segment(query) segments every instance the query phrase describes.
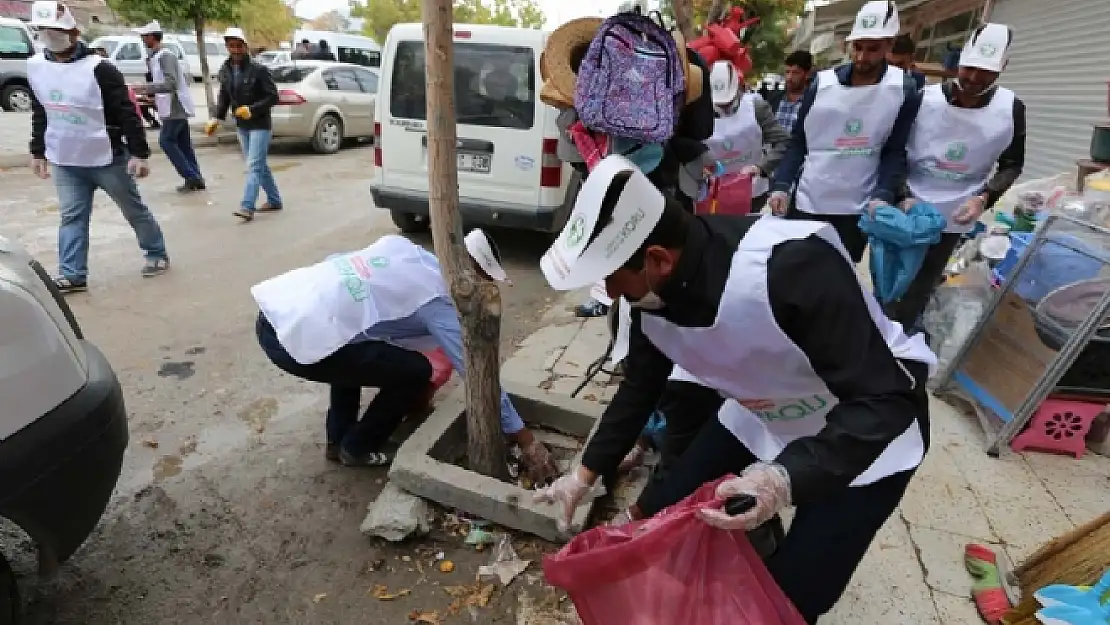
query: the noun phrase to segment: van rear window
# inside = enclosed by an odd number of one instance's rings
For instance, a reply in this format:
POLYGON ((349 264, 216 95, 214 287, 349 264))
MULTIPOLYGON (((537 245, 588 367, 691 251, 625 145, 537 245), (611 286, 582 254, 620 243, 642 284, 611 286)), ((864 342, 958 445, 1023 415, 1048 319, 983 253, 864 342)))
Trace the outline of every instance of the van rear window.
MULTIPOLYGON (((455 41, 454 48, 456 117, 459 124, 527 130, 535 125, 536 77, 533 48, 477 43, 463 43, 455 41)), ((391 116, 405 119, 426 120, 424 43, 420 41, 399 42, 394 60, 389 102, 391 116)))

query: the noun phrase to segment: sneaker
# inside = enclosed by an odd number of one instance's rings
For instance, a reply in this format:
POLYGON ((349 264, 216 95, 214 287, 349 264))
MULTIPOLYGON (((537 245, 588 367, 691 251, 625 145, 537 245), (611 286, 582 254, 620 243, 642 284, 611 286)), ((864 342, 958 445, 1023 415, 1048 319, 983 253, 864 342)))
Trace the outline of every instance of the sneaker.
POLYGON ((191 179, 186 181, 175 189, 179 193, 188 193, 207 189, 203 179, 191 179))
POLYGON ((581 318, 603 317, 608 314, 609 307, 595 299, 591 298, 586 302, 580 305, 575 308, 575 316, 581 318))
POLYGON ((352 454, 340 448, 339 455, 339 460, 344 466, 351 467, 382 467, 387 466, 392 463, 393 459, 392 454, 380 452, 369 452, 361 454, 352 454))
POLYGON ((235 216, 240 218, 244 223, 252 220, 254 215, 254 209, 244 208, 241 207, 231 213, 235 216))
POLYGON ((64 276, 59 276, 54 278, 54 283, 57 289, 63 294, 82 292, 87 291, 87 283, 83 280, 72 279, 64 276))
POLYGON ((142 268, 141 273, 143 277, 154 277, 166 272, 169 268, 169 260, 166 258, 154 258, 150 259, 147 259, 142 268))
POLYGON ((283 210, 283 205, 279 204, 272 204, 266 201, 262 206, 257 208, 255 212, 277 212, 283 210))

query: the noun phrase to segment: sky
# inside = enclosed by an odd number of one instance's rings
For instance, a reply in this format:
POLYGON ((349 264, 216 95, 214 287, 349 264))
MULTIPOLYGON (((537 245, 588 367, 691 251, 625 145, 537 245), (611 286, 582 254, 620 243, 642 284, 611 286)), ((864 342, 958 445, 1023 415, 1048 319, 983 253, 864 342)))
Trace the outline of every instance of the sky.
MULTIPOLYGON (((571 19, 588 15, 607 16, 615 12, 623 0, 537 0, 547 19, 546 28, 551 29, 571 19)), ((297 4, 297 12, 298 16, 311 19, 332 10, 345 10, 348 5, 347 0, 300 0, 297 4)))

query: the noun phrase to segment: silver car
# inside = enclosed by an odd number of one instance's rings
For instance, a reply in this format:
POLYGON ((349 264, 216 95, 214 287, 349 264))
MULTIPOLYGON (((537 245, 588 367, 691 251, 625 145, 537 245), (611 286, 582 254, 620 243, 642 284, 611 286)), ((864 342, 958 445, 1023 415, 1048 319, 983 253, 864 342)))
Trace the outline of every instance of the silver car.
POLYGON ((272 110, 273 134, 275 138, 291 138, 308 140, 316 152, 328 154, 337 152, 345 139, 372 137, 379 75, 377 70, 346 63, 307 60, 268 68, 279 91, 278 105, 272 110))

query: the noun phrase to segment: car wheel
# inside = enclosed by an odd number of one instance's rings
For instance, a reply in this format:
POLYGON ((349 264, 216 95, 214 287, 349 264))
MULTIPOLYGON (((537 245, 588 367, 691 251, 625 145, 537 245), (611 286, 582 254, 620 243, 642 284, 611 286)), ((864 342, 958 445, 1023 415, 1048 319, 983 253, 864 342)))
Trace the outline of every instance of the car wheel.
POLYGON ((5 87, 0 92, 0 105, 4 110, 16 112, 27 112, 31 111, 31 107, 32 95, 29 87, 21 84, 13 84, 5 87))
POLYGON ((19 625, 22 621, 21 615, 22 611, 22 605, 15 576, 4 556, 0 555, 0 625, 19 625))
POLYGON ((322 154, 332 154, 338 152, 342 144, 343 138, 343 125, 341 120, 337 116, 330 114, 325 114, 318 122, 311 142, 313 150, 322 154))
POLYGON ((391 213, 392 220, 402 233, 411 234, 426 232, 430 227, 430 220, 426 217, 420 215, 392 210, 391 213))

